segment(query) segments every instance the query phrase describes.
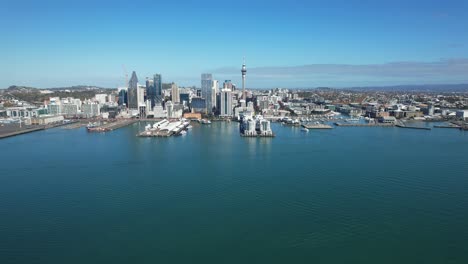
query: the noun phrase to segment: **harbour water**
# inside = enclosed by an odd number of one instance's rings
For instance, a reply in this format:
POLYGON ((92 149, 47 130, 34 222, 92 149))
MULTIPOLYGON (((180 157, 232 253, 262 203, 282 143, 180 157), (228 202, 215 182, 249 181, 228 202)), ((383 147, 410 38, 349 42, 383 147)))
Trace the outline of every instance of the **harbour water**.
POLYGON ((342 127, 326 130, 312 130, 308 133, 301 132, 300 127, 289 127, 271 124, 276 138, 240 138, 237 123, 214 122, 210 125, 193 124, 193 128, 184 136, 165 138, 140 138, 135 135, 144 129, 144 122, 107 133, 88 133, 85 128, 71 130, 56 128, 0 140, 0 263, 294 263, 468 263, 468 132, 451 129, 418 130, 382 127, 342 127))

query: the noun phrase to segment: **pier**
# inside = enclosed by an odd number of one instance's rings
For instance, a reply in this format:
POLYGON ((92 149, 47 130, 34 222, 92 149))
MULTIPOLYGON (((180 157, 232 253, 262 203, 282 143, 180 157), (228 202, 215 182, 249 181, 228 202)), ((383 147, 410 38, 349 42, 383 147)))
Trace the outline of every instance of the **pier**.
POLYGON ((273 134, 244 134, 240 133, 241 137, 248 137, 255 138, 259 137, 274 138, 275 136, 275 134, 271 133, 273 134))
POLYGON ((112 122, 107 123, 96 127, 90 127, 88 128, 88 132, 106 132, 118 129, 135 123, 139 121, 139 120, 132 119, 130 120, 120 120, 112 122))
POLYGON ((392 127, 396 126, 392 123, 364 123, 366 124, 360 123, 345 123, 347 124, 337 122, 333 124, 337 125, 335 126, 348 127, 392 127))
POLYGON ((431 130, 431 128, 427 127, 412 126, 408 126, 403 124, 397 124, 396 127, 403 128, 412 129, 427 130, 431 130))
POLYGON ((332 129, 333 127, 329 125, 323 124, 304 124, 301 126, 307 129, 332 129))
POLYGON ((437 128, 449 128, 462 129, 462 127, 457 125, 435 125, 432 127, 437 128))
POLYGON ((69 122, 67 123, 58 123, 43 125, 36 125, 20 127, 16 124, 12 125, 7 125, 0 128, 0 139, 6 138, 29 133, 48 129, 62 126, 76 123, 74 122, 69 122))

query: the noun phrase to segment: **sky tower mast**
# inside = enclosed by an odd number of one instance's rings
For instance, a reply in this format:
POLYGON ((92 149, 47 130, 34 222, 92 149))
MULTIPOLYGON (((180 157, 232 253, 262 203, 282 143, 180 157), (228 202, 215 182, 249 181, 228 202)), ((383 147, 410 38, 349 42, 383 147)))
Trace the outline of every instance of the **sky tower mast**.
POLYGON ((247 70, 246 69, 245 60, 245 56, 243 59, 243 63, 241 71, 242 75, 242 97, 245 101, 246 100, 245 87, 245 79, 247 70))

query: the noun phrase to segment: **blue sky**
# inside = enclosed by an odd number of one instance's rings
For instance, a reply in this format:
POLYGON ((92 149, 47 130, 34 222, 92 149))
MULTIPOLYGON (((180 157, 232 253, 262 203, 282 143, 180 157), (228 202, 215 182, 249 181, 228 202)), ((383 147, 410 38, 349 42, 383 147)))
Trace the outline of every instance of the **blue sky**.
POLYGON ((397 0, 387 1, 333 1, 254 1, 176 1, 96 1, 40 1, 4 0, 0 12, 0 67, 1 73, 0 88, 15 84, 39 87, 52 87, 82 84, 115 87, 124 85, 123 64, 129 73, 136 71, 141 83, 154 73, 162 73, 164 82, 176 82, 180 85, 200 85, 200 73, 211 71, 218 80, 232 79, 236 83, 240 83, 240 66, 245 55, 247 64, 247 88, 332 86, 339 87, 378 85, 452 83, 468 83, 468 1, 397 0))

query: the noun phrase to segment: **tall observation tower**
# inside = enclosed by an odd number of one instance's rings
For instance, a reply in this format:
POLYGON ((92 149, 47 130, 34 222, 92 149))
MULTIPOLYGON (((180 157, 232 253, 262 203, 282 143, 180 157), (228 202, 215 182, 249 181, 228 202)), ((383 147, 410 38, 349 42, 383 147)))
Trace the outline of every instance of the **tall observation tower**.
POLYGON ((245 83, 246 71, 247 73, 245 62, 245 57, 243 60, 242 70, 241 68, 242 78, 242 97, 245 101, 246 100, 245 87, 245 83))

